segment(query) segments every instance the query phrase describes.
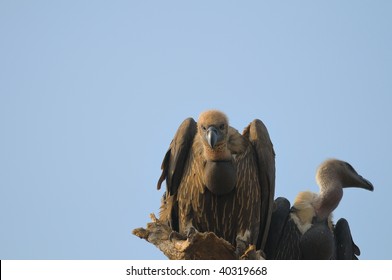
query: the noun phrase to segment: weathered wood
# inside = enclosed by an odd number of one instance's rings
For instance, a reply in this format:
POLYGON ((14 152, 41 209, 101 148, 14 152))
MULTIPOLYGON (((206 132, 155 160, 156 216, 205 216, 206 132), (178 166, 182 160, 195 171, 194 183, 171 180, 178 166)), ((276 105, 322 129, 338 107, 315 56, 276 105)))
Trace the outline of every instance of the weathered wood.
POLYGON ((256 252, 254 246, 250 246, 241 257, 237 257, 234 246, 225 240, 216 236, 213 232, 196 232, 187 239, 185 240, 179 240, 175 238, 169 239, 173 231, 168 225, 159 221, 154 214, 150 214, 152 222, 147 224, 146 229, 142 228, 133 229, 132 233, 137 236, 156 246, 161 251, 170 259, 175 260, 220 260, 251 259, 262 259, 260 252, 256 252))

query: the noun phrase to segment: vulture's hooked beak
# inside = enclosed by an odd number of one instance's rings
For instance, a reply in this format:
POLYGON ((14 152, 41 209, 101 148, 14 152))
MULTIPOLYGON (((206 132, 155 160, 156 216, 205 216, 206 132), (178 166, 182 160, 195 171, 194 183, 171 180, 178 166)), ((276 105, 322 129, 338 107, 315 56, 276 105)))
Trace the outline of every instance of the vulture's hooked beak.
POLYGON ((365 189, 371 191, 375 190, 371 182, 366 179, 359 174, 357 172, 350 164, 346 163, 346 167, 347 166, 349 171, 347 173, 347 182, 342 186, 345 187, 353 187, 365 189))
POLYGON ((215 148, 214 147, 218 141, 219 136, 218 133, 219 133, 217 129, 213 126, 209 126, 211 127, 208 127, 206 134, 207 141, 211 148, 215 148))
POLYGON ((355 187, 365 189, 371 191, 375 190, 371 182, 364 178, 360 175, 358 174, 356 179, 357 183, 354 183, 352 187, 355 187))

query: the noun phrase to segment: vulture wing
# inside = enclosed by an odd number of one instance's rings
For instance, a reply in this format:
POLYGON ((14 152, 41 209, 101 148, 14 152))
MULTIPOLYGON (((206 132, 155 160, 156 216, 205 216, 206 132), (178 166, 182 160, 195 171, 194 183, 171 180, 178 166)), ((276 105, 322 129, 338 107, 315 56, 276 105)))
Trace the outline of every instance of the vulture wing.
POLYGON ((357 260, 360 254, 360 250, 356 244, 353 241, 349 225, 346 219, 340 218, 336 224, 334 229, 336 244, 336 259, 341 260, 357 260))
POLYGON ((187 159, 197 130, 197 126, 195 120, 192 118, 188 118, 181 123, 173 139, 165 156, 161 166, 162 172, 157 185, 158 191, 161 187, 161 185, 165 179, 167 188, 163 198, 163 202, 161 208, 160 219, 169 222, 173 230, 179 231, 178 218, 177 191, 182 179, 187 159))
POLYGON ((290 210, 290 203, 285 197, 279 197, 275 199, 272 213, 270 226, 266 245, 264 251, 268 259, 274 259, 279 244, 280 244, 284 229, 287 222, 288 222, 290 210))
POLYGON ((260 228, 259 236, 256 248, 263 250, 267 239, 271 218, 273 206, 273 201, 275 189, 275 154, 271 140, 267 129, 263 122, 257 119, 244 129, 243 135, 250 140, 255 152, 257 161, 259 183, 261 191, 260 228))

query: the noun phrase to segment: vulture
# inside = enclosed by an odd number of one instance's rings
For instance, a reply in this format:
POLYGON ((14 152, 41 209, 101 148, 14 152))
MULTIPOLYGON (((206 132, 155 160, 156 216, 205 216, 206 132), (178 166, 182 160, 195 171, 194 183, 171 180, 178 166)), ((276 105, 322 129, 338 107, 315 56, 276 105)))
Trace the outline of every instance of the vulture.
POLYGON ((374 189, 372 184, 356 172, 354 168, 348 163, 337 159, 330 159, 323 162, 316 171, 316 180, 320 189, 318 194, 310 192, 300 192, 295 199, 293 207, 290 208, 290 203, 286 198, 280 197, 275 200, 271 221, 270 230, 265 249, 265 253, 268 259, 288 260, 291 259, 304 259, 308 260, 317 259, 357 259, 360 253, 359 248, 353 241, 348 223, 344 218, 340 219, 335 226, 332 222, 332 211, 337 207, 343 196, 343 188, 352 187, 362 188, 371 191, 374 189))
POLYGON ((242 134, 229 125, 227 116, 222 112, 215 110, 209 110, 200 114, 197 122, 192 118, 185 119, 179 127, 162 162, 162 172, 157 185, 158 191, 166 180, 166 190, 163 196, 160 212, 160 221, 167 222, 174 231, 184 238, 190 237, 195 231, 204 232, 212 232, 236 246, 236 253, 240 255, 239 244, 242 240, 242 246, 255 245, 257 249, 263 249, 268 233, 272 210, 275 185, 275 153, 267 129, 261 120, 255 119, 244 130, 242 134))

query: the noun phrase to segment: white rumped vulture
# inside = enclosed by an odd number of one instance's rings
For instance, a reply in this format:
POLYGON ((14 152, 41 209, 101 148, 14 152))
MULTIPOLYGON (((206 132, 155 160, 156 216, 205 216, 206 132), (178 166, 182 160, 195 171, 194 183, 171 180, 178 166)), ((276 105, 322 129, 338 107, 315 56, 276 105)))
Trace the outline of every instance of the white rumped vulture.
POLYGON ((343 188, 355 187, 373 191, 373 186, 370 182, 359 175, 349 163, 335 159, 329 159, 322 163, 319 167, 316 173, 316 180, 320 190, 318 194, 310 192, 300 192, 296 198, 293 207, 290 208, 290 204, 288 200, 282 197, 276 199, 272 216, 269 234, 265 251, 268 259, 309 259, 356 259, 360 253, 359 249, 353 242, 348 222, 342 218, 333 226, 331 213, 337 207, 343 196, 343 188))
POLYGON ((245 128, 242 134, 230 126, 225 114, 216 110, 211 110, 201 113, 197 123, 191 118, 185 119, 178 129, 163 160, 162 167, 162 174, 158 182, 158 190, 166 180, 166 191, 162 200, 160 215, 160 220, 168 223, 174 231, 186 238, 195 231, 204 232, 214 232, 217 236, 225 239, 238 248, 237 244, 239 240, 255 245, 258 249, 263 249, 267 238, 272 210, 275 184, 275 156, 272 144, 266 127, 260 120, 254 120, 245 128))

